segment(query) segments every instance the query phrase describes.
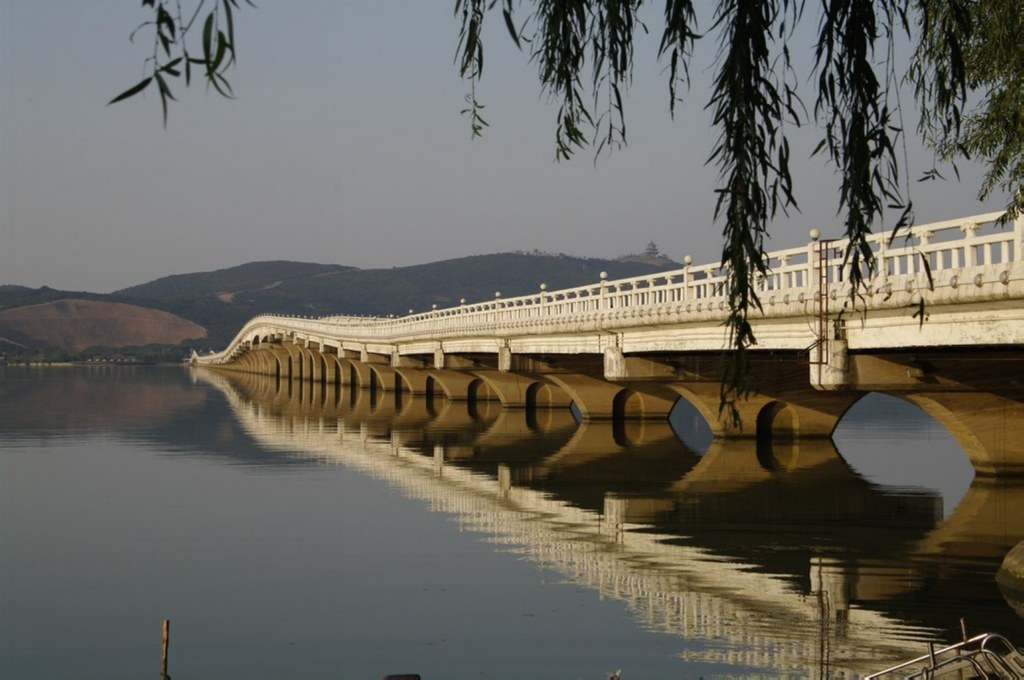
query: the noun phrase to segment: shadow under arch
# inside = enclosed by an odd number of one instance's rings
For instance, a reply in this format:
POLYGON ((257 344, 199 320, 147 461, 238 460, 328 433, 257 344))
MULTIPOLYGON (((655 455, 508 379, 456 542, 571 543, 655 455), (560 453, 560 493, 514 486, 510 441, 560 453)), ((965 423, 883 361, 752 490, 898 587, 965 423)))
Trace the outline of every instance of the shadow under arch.
POLYGON ((466 398, 469 404, 470 408, 476 408, 479 402, 495 399, 498 397, 483 379, 475 377, 469 381, 466 387, 466 398))
POLYGON ((768 471, 777 471, 790 469, 797 464, 799 449, 793 445, 796 439, 795 433, 799 431, 799 418, 797 412, 783 401, 772 401, 761 408, 757 415, 756 424, 756 454, 758 462, 768 471))
POLYGON ((445 396, 445 393, 434 377, 428 374, 425 378, 423 384, 423 398, 426 402, 428 409, 432 411, 436 408, 435 404, 438 399, 445 396))

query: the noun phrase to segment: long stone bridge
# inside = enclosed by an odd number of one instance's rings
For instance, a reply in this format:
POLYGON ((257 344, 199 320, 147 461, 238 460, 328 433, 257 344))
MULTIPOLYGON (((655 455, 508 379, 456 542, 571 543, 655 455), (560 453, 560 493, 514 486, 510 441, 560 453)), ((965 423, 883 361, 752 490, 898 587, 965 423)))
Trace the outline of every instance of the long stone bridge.
POLYGON ((1024 218, 1003 226, 998 212, 914 227, 891 239, 884 233, 870 238, 877 266, 860 289, 852 290, 845 240, 822 240, 814 229, 809 244, 768 253, 769 274, 755 281, 762 305, 749 316, 758 343, 751 353, 756 391, 736 405, 742 422, 736 426, 719 408, 724 351, 728 351, 726 271, 719 264, 687 265, 683 269, 551 291, 540 285, 537 294, 471 303, 397 318, 334 316, 315 318, 263 315, 248 321, 224 351, 191 358, 195 364, 266 375, 281 380, 362 387, 376 395, 393 392, 471 402, 498 401, 507 409, 575 406, 582 420, 664 419, 681 397, 701 412, 717 438, 752 437, 769 452, 773 442, 829 437, 847 409, 869 390, 888 393, 913 402, 945 426, 959 442, 979 474, 1024 474, 1024 218))

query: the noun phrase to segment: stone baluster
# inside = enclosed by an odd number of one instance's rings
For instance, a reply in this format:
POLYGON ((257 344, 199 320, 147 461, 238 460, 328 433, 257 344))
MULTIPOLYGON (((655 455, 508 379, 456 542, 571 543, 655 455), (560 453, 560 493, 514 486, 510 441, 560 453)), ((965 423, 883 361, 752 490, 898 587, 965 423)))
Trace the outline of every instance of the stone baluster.
POLYGON ((976 258, 975 247, 973 243, 979 224, 972 222, 962 224, 960 228, 964 235, 963 257, 961 262, 959 262, 959 266, 966 267, 970 267, 976 265, 976 258))
POLYGON ((1012 252, 1013 261, 1024 262, 1024 213, 1018 215, 1014 222, 1013 254, 1012 252))
MULTIPOLYGON (((933 231, 922 230, 916 234, 919 242, 920 251, 925 259, 931 266, 932 263, 931 252, 928 248, 934 235, 933 231)), ((915 263, 914 272, 917 273, 917 266, 915 263)), ((935 269, 938 267, 933 267, 931 268, 935 269)))
MULTIPOLYGON (((810 241, 807 246, 806 267, 805 272, 808 279, 808 285, 817 290, 819 283, 820 270, 824 267, 828 267, 824 256, 820 256, 822 252, 818 243, 821 233, 817 228, 812 228, 809 232, 810 241)), ((825 277, 829 273, 825 271, 825 277)))

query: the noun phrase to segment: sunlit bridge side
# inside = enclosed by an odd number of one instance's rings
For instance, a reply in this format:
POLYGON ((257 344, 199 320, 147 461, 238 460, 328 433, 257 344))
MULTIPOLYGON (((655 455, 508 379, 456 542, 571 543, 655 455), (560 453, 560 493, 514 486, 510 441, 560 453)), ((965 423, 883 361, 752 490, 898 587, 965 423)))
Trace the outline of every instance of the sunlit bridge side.
POLYGON ((845 412, 867 391, 896 395, 919 406, 950 430, 979 474, 1024 475, 1024 257, 1024 217, 1004 226, 999 212, 914 227, 896 236, 877 234, 872 241, 877 267, 864 273, 865 287, 852 291, 844 240, 820 240, 768 254, 769 274, 756 280, 763 307, 750 316, 758 343, 751 353, 756 391, 736 404, 738 423, 719 407, 723 352, 728 350, 726 274, 717 263, 622 280, 603 279, 588 286, 470 304, 397 318, 330 316, 315 319, 266 315, 252 318, 224 351, 192 358, 193 364, 270 376, 279 381, 360 387, 375 395, 399 393, 475 403, 495 402, 508 409, 569 405, 582 421, 666 420, 681 397, 701 414, 716 439, 757 439, 766 465, 776 465, 768 449, 789 442, 829 438, 845 412))

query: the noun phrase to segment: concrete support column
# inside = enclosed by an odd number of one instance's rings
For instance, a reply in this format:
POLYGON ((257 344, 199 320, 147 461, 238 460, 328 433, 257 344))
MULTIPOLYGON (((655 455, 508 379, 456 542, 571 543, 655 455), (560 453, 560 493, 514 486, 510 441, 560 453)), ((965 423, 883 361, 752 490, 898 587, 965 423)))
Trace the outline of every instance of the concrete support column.
POLYGON ((810 383, 816 389, 826 391, 837 391, 849 389, 853 382, 848 357, 848 345, 846 339, 821 339, 820 341, 825 343, 824 364, 810 364, 810 383))
POLYGON ((627 377, 625 358, 620 348, 614 347, 609 347, 604 350, 603 365, 603 372, 606 380, 621 380, 627 377))

